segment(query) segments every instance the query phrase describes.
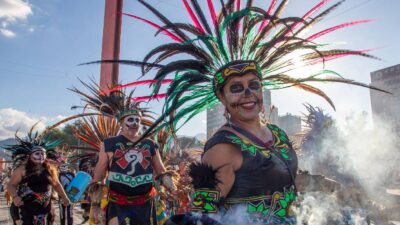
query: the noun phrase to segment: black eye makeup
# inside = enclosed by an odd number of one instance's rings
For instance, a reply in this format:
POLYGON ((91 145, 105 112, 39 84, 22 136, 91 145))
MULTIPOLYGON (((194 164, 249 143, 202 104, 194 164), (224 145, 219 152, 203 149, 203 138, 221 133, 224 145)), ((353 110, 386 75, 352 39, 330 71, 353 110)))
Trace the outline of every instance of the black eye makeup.
MULTIPOLYGON (((233 94, 239 94, 245 91, 246 88, 245 87, 242 83, 234 83, 229 87, 229 91, 233 94)), ((257 80, 251 80, 249 83, 247 88, 251 90, 252 91, 256 91, 260 90, 261 86, 261 83, 257 80)))
POLYGON ((244 91, 244 86, 242 84, 238 83, 234 84, 232 84, 229 89, 231 93, 242 93, 240 92, 244 91))
POLYGON ((128 118, 127 121, 130 122, 134 122, 134 118, 128 118))
POLYGON ((259 81, 252 81, 249 83, 249 87, 248 88, 252 90, 257 91, 261 88, 261 85, 259 81))

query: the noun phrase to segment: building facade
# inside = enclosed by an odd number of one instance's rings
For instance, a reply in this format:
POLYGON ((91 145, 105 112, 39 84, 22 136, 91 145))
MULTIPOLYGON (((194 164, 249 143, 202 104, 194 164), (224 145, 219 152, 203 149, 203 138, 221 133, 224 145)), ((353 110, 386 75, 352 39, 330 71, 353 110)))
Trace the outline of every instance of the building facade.
POLYGON ((301 132, 301 117, 299 116, 292 115, 289 113, 287 113, 287 114, 283 116, 279 116, 278 123, 279 127, 289 136, 291 136, 297 134, 301 132))
POLYGON ((400 135, 400 64, 394 66, 382 69, 371 73, 371 85, 385 90, 390 92, 393 94, 388 94, 370 89, 372 113, 374 122, 375 125, 379 120, 383 120, 387 124, 391 125, 393 131, 400 135))

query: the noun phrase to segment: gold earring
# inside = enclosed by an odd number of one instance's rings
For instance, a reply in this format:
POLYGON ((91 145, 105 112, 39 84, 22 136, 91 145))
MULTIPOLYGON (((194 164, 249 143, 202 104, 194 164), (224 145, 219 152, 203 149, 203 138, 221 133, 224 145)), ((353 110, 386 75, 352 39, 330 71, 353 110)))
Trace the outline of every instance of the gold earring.
POLYGON ((268 124, 268 120, 269 121, 267 118, 264 107, 263 106, 259 115, 260 117, 260 121, 262 125, 264 125, 268 124))
POLYGON ((229 112, 228 112, 226 108, 225 109, 224 116, 226 119, 229 125, 230 127, 231 125, 231 116, 229 112))

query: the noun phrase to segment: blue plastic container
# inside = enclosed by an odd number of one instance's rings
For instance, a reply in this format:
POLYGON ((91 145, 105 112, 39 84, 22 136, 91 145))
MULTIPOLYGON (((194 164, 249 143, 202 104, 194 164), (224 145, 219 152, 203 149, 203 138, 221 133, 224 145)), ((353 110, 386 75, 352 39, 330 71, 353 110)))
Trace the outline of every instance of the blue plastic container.
POLYGON ((79 171, 74 178, 67 187, 66 190, 67 195, 71 202, 76 202, 80 200, 83 194, 90 183, 92 178, 91 177, 88 173, 81 171, 79 171))

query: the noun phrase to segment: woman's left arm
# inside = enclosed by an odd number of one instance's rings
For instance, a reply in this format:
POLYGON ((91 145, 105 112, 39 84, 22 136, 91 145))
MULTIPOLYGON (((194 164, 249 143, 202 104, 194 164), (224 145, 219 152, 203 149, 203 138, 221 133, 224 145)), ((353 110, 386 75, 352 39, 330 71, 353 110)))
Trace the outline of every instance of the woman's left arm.
POLYGON ((63 200, 63 204, 65 205, 69 205, 71 203, 65 192, 63 187, 59 181, 58 179, 53 186, 54 189, 62 199, 63 200))

